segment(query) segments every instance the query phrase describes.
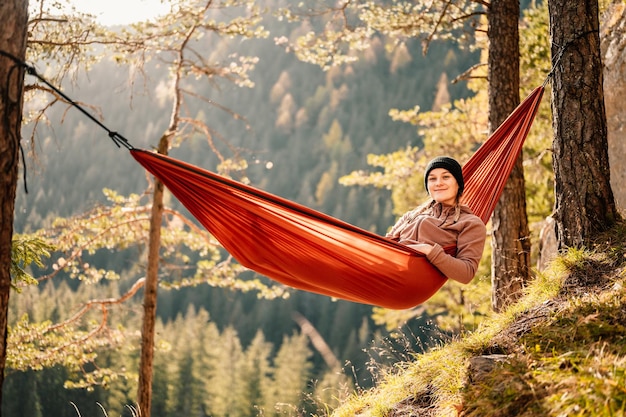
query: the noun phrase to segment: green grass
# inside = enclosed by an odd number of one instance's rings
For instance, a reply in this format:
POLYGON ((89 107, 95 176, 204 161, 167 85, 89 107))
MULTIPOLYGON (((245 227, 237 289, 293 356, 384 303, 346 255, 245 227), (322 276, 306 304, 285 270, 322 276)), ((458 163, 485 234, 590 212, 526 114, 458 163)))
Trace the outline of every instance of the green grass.
POLYGON ((422 354, 416 355, 414 360, 389 369, 375 388, 355 394, 333 412, 332 417, 362 416, 375 417, 444 416, 487 417, 524 416, 575 416, 614 417, 626 416, 626 248, 626 225, 620 224, 615 229, 600 237, 590 249, 571 250, 555 259, 550 268, 539 275, 527 289, 526 296, 502 314, 494 314, 482 323, 477 330, 422 354), (498 354, 488 369, 479 374, 472 370, 473 358, 498 354))

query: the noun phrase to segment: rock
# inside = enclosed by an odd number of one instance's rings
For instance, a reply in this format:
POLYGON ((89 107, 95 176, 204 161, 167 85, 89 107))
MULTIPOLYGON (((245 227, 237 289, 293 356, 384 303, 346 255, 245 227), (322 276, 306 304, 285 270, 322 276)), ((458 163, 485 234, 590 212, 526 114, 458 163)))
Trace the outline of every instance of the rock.
POLYGON ((471 358, 468 370, 468 378, 470 383, 477 383, 484 379, 485 376, 491 372, 498 366, 506 362, 510 359, 510 355, 500 354, 492 354, 490 355, 484 355, 471 358))
POLYGON ((556 228, 554 219, 552 217, 548 217, 543 223, 540 231, 539 240, 539 253, 537 261, 537 267, 538 271, 543 271, 548 265, 550 261, 554 259, 558 252, 558 245, 556 237, 556 228))

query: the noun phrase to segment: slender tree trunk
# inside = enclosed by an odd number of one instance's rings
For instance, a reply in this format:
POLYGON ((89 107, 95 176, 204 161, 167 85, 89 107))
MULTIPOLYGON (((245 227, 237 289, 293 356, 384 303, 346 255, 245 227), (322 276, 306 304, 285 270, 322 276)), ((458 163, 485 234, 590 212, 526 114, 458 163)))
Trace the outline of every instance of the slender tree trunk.
MULTIPOLYGON (((507 182, 500 200, 492 216, 492 303, 494 310, 499 311, 521 296, 521 290, 529 279, 530 255, 529 231, 526 210, 525 182, 521 154, 507 182)), ((493 132, 520 103, 519 90, 519 21, 520 8, 518 0, 492 0, 488 14, 489 56, 488 60, 489 76, 489 114, 490 132, 493 132)))
MULTIPOLYGON (((17 186, 21 131, 24 76, 23 67, 10 58, 0 55, 0 406, 2 399, 2 389, 7 352, 6 348, 8 317, 8 307, 11 284, 10 271, 15 199, 17 186)), ((28 1, 20 0, 1 0, 0 5, 0 50, 7 53, 20 60, 25 61, 26 42, 28 18, 28 1)))
MULTIPOLYGON (((163 212, 163 202, 164 186, 161 181, 155 178, 149 237, 149 243, 146 278, 144 289, 144 313, 141 336, 141 350, 138 387, 138 404, 141 417, 150 417, 151 413, 153 372, 157 299, 158 278, 160 257, 160 241, 163 212)), ((159 142, 158 153, 167 154, 168 150, 168 140, 165 134, 159 142)))
MULTIPOLYGON (((148 264, 146 279, 144 303, 144 314, 142 330, 142 343, 138 390, 138 401, 140 409, 141 417, 150 417, 152 400, 152 385, 154 362, 154 348, 158 279, 160 256, 160 236, 163 213, 164 185, 156 176, 151 217, 149 245, 148 264)), ((160 139, 157 152, 166 156, 169 151, 171 138, 178 130, 180 119, 179 115, 183 101, 183 94, 181 83, 184 73, 183 66, 184 60, 184 47, 178 51, 179 56, 174 73, 173 88, 175 99, 173 103, 170 122, 167 130, 160 139)), ((193 32, 194 28, 190 28, 189 33, 193 32)))
POLYGON ((610 184, 606 115, 604 103, 602 66, 599 33, 599 12, 597 0, 550 0, 548 4, 550 17, 550 29, 553 60, 556 64, 553 75, 552 101, 554 137, 553 151, 553 165, 555 173, 555 217, 557 238, 559 249, 584 246, 599 232, 606 230, 619 218, 610 184))

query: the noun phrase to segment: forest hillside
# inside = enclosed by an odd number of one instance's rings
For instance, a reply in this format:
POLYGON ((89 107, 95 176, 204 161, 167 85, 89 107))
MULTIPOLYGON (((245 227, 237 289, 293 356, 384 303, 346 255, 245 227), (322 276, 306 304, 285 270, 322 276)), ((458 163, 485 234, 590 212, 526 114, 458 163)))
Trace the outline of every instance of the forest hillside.
POLYGON ((525 297, 500 314, 494 314, 475 331, 455 338, 390 370, 376 388, 356 395, 333 412, 334 417, 362 416, 375 417, 441 416, 488 417, 521 416, 574 416, 614 417, 626 415, 626 224, 622 222, 609 232, 599 237, 594 245, 584 250, 572 249, 554 259, 549 267, 528 287, 525 297))

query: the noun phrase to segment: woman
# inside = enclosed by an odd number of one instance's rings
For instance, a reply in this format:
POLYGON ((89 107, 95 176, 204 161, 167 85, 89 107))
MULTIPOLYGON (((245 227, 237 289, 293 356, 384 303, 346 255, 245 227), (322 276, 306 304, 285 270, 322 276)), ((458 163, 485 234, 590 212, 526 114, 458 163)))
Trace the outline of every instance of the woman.
POLYGON ((417 250, 426 255, 427 259, 448 278, 466 284, 473 279, 484 250, 486 235, 486 227, 480 218, 473 214, 469 207, 459 202, 464 189, 464 181, 460 164, 452 158, 443 156, 430 161, 425 171, 425 187, 432 200, 419 207, 404 214, 397 222, 386 236, 417 250), (456 256, 448 255, 443 248, 456 245, 456 256))

